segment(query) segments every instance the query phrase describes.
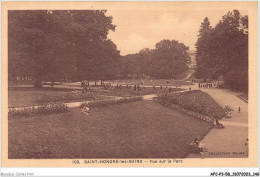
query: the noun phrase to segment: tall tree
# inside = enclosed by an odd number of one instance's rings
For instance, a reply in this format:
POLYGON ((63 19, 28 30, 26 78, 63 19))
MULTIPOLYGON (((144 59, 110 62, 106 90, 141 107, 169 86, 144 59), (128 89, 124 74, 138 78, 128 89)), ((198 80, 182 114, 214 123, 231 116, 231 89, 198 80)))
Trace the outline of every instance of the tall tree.
POLYGON ((209 72, 208 63, 207 63, 210 57, 207 51, 208 49, 208 39, 207 41, 210 31, 212 30, 212 26, 211 28, 209 20, 207 17, 205 17, 203 22, 202 22, 199 30, 198 39, 195 45, 196 47, 196 61, 197 65, 196 70, 196 77, 204 78, 205 79, 210 76, 208 74, 209 72))
POLYGON ((8 16, 8 31, 9 43, 8 49, 9 61, 11 68, 9 68, 9 73, 14 73, 14 70, 20 70, 19 60, 25 60, 25 55, 31 65, 28 65, 26 70, 30 70, 33 71, 35 80, 35 87, 41 87, 41 83, 42 79, 47 78, 55 79, 63 77, 67 75, 72 75, 75 80, 83 75, 90 74, 92 60, 100 60, 94 57, 94 53, 98 51, 96 46, 103 46, 99 44, 107 42, 107 37, 109 30, 115 30, 115 25, 112 24, 112 17, 105 16, 106 10, 72 10, 74 11, 60 10, 51 11, 43 10, 32 10, 28 11, 9 11, 8 16))
POLYGON ((224 15, 217 25, 206 33, 200 33, 197 43, 197 53, 196 57, 197 61, 197 77, 207 78, 211 78, 215 79, 222 75, 224 79, 226 85, 231 88, 238 89, 247 90, 248 81, 247 77, 248 73, 248 17, 246 16, 242 17, 237 9, 224 15))

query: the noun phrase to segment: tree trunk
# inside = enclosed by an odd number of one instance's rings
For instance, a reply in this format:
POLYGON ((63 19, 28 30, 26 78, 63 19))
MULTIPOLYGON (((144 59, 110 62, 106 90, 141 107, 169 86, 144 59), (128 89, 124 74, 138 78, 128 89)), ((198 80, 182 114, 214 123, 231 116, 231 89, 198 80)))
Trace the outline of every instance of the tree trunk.
POLYGON ((41 80, 39 74, 37 74, 34 86, 36 88, 42 88, 41 80))

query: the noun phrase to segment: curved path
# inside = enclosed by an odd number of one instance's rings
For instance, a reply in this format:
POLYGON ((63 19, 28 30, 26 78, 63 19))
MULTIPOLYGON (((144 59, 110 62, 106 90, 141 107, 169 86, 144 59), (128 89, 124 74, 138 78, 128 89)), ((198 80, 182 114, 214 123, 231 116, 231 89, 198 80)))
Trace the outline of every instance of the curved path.
MULTIPOLYGON (((220 122, 226 127, 223 129, 212 129, 204 138, 200 143, 204 144, 208 148, 208 152, 204 153, 204 158, 219 157, 223 158, 232 157, 247 157, 245 154, 246 150, 245 146, 245 142, 248 137, 248 104, 236 96, 237 93, 231 91, 226 89, 208 88, 203 88, 202 91, 206 92, 222 106, 229 105, 233 109, 231 118, 223 118, 220 122), (241 112, 239 114, 238 110, 239 106, 241 108, 241 112)), ((190 154, 187 158, 200 157, 200 155, 194 154, 190 154)), ((194 86, 193 85, 193 89, 198 89, 198 85, 194 86)))
POLYGON ((191 70, 190 69, 191 73, 188 74, 184 79, 180 80, 177 81, 185 81, 189 79, 195 71, 191 70))

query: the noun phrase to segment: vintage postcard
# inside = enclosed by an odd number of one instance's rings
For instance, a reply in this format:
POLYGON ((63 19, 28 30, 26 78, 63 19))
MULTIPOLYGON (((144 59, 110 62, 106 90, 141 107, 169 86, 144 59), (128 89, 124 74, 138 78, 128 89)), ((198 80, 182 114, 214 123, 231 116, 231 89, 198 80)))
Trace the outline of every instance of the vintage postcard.
POLYGON ((258 16, 257 2, 232 2, 2 2, 2 110, 1 114, 2 144, 2 167, 8 167, 258 167, 258 16))

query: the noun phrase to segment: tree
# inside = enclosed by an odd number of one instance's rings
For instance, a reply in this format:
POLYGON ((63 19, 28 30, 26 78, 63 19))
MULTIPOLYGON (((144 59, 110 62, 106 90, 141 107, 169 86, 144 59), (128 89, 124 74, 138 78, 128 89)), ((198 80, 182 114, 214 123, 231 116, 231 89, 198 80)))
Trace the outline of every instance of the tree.
POLYGON ((186 50, 190 49, 182 43, 177 42, 179 41, 173 40, 163 40, 158 43, 157 43, 155 47, 154 54, 152 62, 152 71, 151 75, 155 77, 162 78, 166 78, 170 79, 175 77, 178 73, 179 74, 183 73, 188 70, 188 65, 187 65, 190 61, 190 57, 186 50))
POLYGON ((140 68, 139 74, 151 75, 152 73, 151 68, 152 64, 152 60, 154 56, 154 50, 148 49, 150 48, 147 48, 140 50, 138 54, 137 55, 137 61, 140 68))
POLYGON ((224 76, 224 81, 227 86, 231 88, 231 81, 235 85, 237 85, 233 88, 239 89, 240 88, 246 90, 244 86, 240 85, 248 85, 248 80, 244 76, 248 75, 248 55, 248 17, 246 16, 242 17, 237 9, 232 11, 225 14, 219 22, 213 29, 207 30, 207 25, 202 25, 196 46, 197 50, 196 57, 197 63, 197 67, 196 76, 202 78, 211 78, 216 79, 220 76, 224 76), (206 28, 205 32, 203 32, 202 28, 206 28), (240 78, 238 82, 238 78, 240 78))
POLYGON ((8 50, 9 61, 11 68, 9 68, 9 73, 15 73, 11 70, 20 70, 19 60, 26 60, 24 56, 28 59, 30 64, 26 68, 31 71, 33 70, 35 81, 35 87, 41 87, 41 82, 44 78, 51 79, 59 79, 72 75, 74 80, 91 73, 91 63, 97 58, 93 57, 98 50, 98 46, 103 46, 100 44, 107 42, 107 37, 109 30, 115 30, 115 25, 112 24, 112 17, 105 16, 106 10, 72 10, 74 11, 60 10, 51 11, 45 10, 37 10, 29 11, 9 11, 8 16, 8 35, 9 39, 8 50), (19 58, 15 57, 18 54, 22 54, 19 58))
POLYGON ((132 75, 136 74, 137 75, 140 73, 141 69, 139 65, 137 60, 138 60, 137 56, 139 55, 137 54, 129 54, 125 56, 122 56, 120 60, 121 64, 121 75, 122 73, 123 77, 127 77, 128 74, 132 75))
POLYGON ((208 60, 209 62, 210 57, 208 53, 208 38, 209 34, 212 29, 212 28, 210 25, 209 19, 206 17, 205 17, 203 22, 202 22, 199 30, 198 39, 195 45, 196 47, 196 63, 197 65, 195 74, 197 78, 203 78, 205 79, 209 77, 208 72, 209 74, 208 60))
POLYGON ((182 43, 174 40, 162 40, 156 44, 155 49, 151 50, 147 48, 143 49, 139 53, 128 55, 122 57, 122 63, 121 72, 123 75, 130 74, 135 74, 140 75, 144 74, 158 78, 165 78, 169 79, 173 78, 178 74, 180 74, 188 70, 188 65, 187 65, 190 61, 190 57, 186 50, 190 49, 182 43))
POLYGON ((115 75, 119 74, 119 63, 120 51, 118 51, 116 45, 110 40, 106 40, 101 43, 100 43, 94 47, 97 49, 95 49, 92 57, 96 59, 92 60, 89 61, 91 61, 90 65, 91 67, 89 76, 86 76, 90 78, 88 79, 99 80, 106 80, 110 79, 109 80, 113 79, 115 75))

